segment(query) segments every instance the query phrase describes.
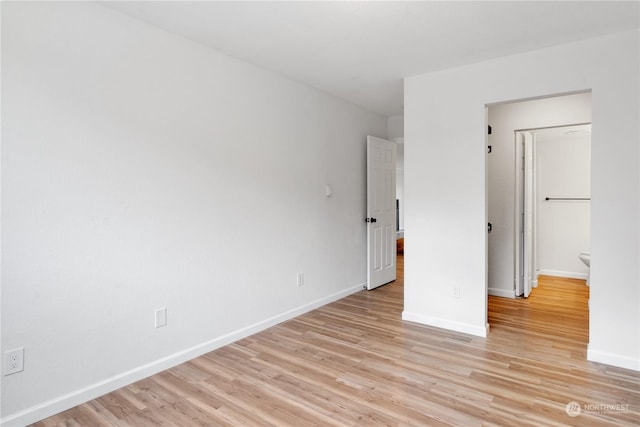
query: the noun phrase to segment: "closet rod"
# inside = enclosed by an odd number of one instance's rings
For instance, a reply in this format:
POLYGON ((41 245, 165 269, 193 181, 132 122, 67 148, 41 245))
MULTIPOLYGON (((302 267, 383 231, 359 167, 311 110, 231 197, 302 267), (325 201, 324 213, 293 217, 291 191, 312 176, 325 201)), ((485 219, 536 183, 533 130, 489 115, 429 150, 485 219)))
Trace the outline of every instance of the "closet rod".
POLYGON ((546 197, 545 200, 547 201, 566 200, 591 200, 591 198, 560 198, 546 197))

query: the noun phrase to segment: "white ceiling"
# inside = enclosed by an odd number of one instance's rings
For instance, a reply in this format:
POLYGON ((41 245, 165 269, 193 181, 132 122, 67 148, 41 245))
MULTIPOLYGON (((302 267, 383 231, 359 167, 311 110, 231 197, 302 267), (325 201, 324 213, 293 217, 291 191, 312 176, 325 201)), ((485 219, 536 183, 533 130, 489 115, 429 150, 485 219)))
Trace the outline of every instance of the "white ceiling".
POLYGON ((386 115, 402 115, 403 93, 402 77, 434 71, 525 51, 640 27, 640 1, 613 2, 567 1, 455 2, 451 1, 393 2, 348 2, 304 1, 300 2, 125 1, 101 3, 106 6, 224 52, 232 56, 303 82, 370 110, 386 115))

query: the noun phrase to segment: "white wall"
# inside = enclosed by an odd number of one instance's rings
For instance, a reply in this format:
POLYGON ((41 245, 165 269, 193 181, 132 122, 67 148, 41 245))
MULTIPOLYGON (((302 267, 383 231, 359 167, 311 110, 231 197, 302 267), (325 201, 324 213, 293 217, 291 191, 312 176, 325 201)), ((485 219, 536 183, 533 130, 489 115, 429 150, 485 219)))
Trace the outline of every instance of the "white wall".
POLYGON ((405 319, 482 335, 486 332, 487 311, 486 164, 486 105, 551 95, 592 90, 593 99, 592 168, 591 287, 589 359, 640 370, 640 265, 640 216, 639 83, 639 31, 632 31, 501 58, 476 64, 408 78, 405 82, 405 183, 406 207, 405 222, 409 235, 405 245, 405 319), (460 298, 451 297, 451 289, 460 286, 460 298))
POLYGON ((487 194, 488 222, 492 222, 493 230, 488 236, 488 294, 505 297, 515 297, 515 275, 514 262, 516 222, 515 205, 516 157, 515 134, 517 130, 542 128, 591 122, 591 92, 577 94, 518 102, 502 103, 488 107, 488 122, 492 128, 492 133, 488 138, 487 144, 492 145, 492 153, 487 155, 487 194))
POLYGON ((2 3, 2 348, 25 347, 25 371, 2 378, 2 408, 5 425, 26 424, 360 289, 366 280, 365 171, 366 134, 386 137, 387 119, 112 11, 90 3, 2 3), (168 308, 168 326, 154 329, 154 310, 168 308), (304 272, 304 287, 297 287, 296 273, 304 272), (333 186, 333 197, 324 196, 325 184, 333 186))
POLYGON ((389 139, 397 142, 397 155, 396 160, 397 164, 396 173, 396 198, 398 199, 399 211, 399 218, 398 222, 399 230, 404 230, 404 148, 404 116, 400 115, 401 116, 390 116, 387 120, 387 130, 389 139))
POLYGON ((535 143, 537 192, 537 222, 538 263, 539 274, 564 277, 588 279, 588 268, 577 256, 582 252, 590 250, 590 201, 582 200, 546 200, 546 198, 589 198, 591 193, 590 164, 590 133, 574 133, 566 134, 566 129, 560 129, 554 132, 542 132, 536 133, 535 143))
POLYGON ((404 138, 404 115, 399 115, 397 116, 391 116, 387 118, 387 126, 388 138, 394 140, 398 138, 404 138))

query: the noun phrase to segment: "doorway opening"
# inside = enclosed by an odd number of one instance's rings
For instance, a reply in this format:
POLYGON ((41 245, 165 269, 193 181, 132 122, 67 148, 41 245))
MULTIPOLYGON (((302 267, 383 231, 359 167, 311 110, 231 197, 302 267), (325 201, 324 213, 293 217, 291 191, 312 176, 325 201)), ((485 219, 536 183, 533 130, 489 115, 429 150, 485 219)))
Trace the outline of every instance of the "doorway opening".
MULTIPOLYGON (((581 253, 590 252, 590 201, 569 199, 590 199, 590 152, 591 92, 586 92, 491 105, 487 105, 487 124, 492 128, 486 139, 489 148, 486 152, 487 221, 491 224, 487 236, 487 281, 488 301, 495 301, 495 297, 518 299, 527 297, 540 281, 560 277, 576 280, 587 290, 584 280, 588 278, 588 268, 579 258, 581 253), (581 151, 577 148, 578 140, 588 138, 581 151), (583 172, 574 172, 579 157, 583 172)), ((561 304, 572 304, 560 296, 561 304)))
POLYGON ((540 146, 552 151, 560 146, 545 142, 553 136, 555 132, 570 132, 566 137, 582 135, 571 126, 591 124, 591 91, 530 100, 503 103, 487 106, 487 123, 492 129, 486 140, 490 149, 486 150, 487 222, 491 223, 490 231, 487 235, 487 290, 489 295, 510 298, 517 298, 524 293, 524 280, 521 276, 531 277, 529 282, 534 288, 536 275, 540 274, 576 276, 580 274, 585 275, 586 269, 578 257, 581 252, 587 252, 589 247, 582 248, 575 253, 562 252, 562 259, 576 262, 568 267, 547 262, 551 258, 561 259, 559 249, 542 251, 541 245, 548 233, 560 235, 562 231, 553 222, 545 227, 540 222, 543 208, 564 208, 577 204, 566 201, 541 201, 540 197, 577 197, 565 185, 574 185, 576 180, 562 164, 569 164, 573 158, 570 153, 559 154, 555 157, 546 152, 540 155, 540 146), (541 188, 543 176, 539 172, 535 179, 531 173, 529 182, 525 182, 523 171, 526 138, 530 139, 529 168, 533 170, 534 147, 537 168, 552 164, 560 165, 560 171, 555 173, 551 181, 557 187, 541 188), (527 242, 523 235, 524 212, 523 201, 525 184, 540 193, 535 201, 529 199, 529 206, 538 210, 538 217, 532 209, 528 218, 531 225, 529 232, 537 235, 537 239, 529 239, 531 245, 522 245, 527 242), (530 269, 525 275, 522 270, 527 255, 531 255, 530 269), (529 249, 525 257, 525 247, 529 249), (550 193, 541 194, 542 190, 550 193))
POLYGON ((398 137, 390 139, 397 143, 396 184, 396 229, 397 253, 400 257, 404 255, 404 205, 405 201, 404 192, 404 150, 405 146, 404 141, 404 137, 398 137))
POLYGON ((516 185, 515 210, 516 238, 515 275, 516 279, 515 296, 527 298, 537 285, 539 275, 568 278, 583 279, 588 282, 588 267, 581 254, 590 256, 590 182, 591 124, 583 124, 515 131, 516 161, 521 166, 516 168, 516 185))

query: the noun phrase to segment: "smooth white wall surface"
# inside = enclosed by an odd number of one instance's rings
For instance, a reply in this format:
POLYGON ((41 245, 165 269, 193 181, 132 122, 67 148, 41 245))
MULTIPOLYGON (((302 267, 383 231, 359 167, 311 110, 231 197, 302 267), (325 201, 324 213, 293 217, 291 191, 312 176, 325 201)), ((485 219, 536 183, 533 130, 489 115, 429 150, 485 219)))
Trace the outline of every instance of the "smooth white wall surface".
POLYGON ((366 278, 365 173, 366 134, 386 137, 386 118, 132 19, 92 3, 2 3, 2 348, 25 347, 25 371, 2 378, 2 408, 5 425, 26 424, 362 288, 366 278), (154 311, 164 306, 168 311, 168 326, 154 329, 154 311), (304 272, 304 286, 297 287, 296 273, 304 272), (332 197, 325 197, 325 184, 333 187, 332 197))
POLYGON ((390 116, 387 120, 387 131, 390 139, 398 143, 397 148, 396 190, 396 198, 398 199, 399 209, 399 218, 398 225, 400 230, 404 230, 404 116, 390 116))
POLYGON ((397 116, 391 116, 387 118, 387 123, 388 139, 394 140, 397 138, 404 138, 404 116, 402 115, 397 116))
POLYGON ((515 298, 515 268, 514 263, 516 223, 515 207, 516 159, 515 132, 519 130, 543 128, 591 122, 591 92, 488 106, 488 123, 492 128, 492 134, 488 136, 487 144, 492 146, 492 153, 487 155, 487 194, 488 222, 492 222, 493 230, 488 236, 488 291, 490 295, 515 298))
POLYGON ((582 252, 590 250, 590 201, 556 200, 546 200, 546 198, 589 198, 591 193, 590 187, 591 181, 590 177, 591 153, 589 133, 575 133, 565 134, 566 130, 560 129, 552 133, 546 132, 536 133, 535 142, 537 193, 537 222, 538 263, 539 274, 584 279, 588 278, 588 268, 577 256, 582 252))
POLYGON ((485 107, 492 104, 560 94, 592 90, 592 167, 591 286, 589 359, 640 370, 640 268, 638 264, 640 257, 640 186, 639 73, 640 32, 632 31, 520 54, 458 68, 407 78, 405 82, 405 162, 406 228, 410 234, 405 245, 405 319, 482 335, 486 330, 487 315, 486 182, 486 130, 485 107), (460 286, 460 298, 451 297, 452 286, 460 286))

